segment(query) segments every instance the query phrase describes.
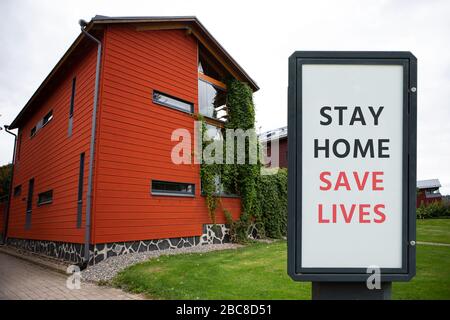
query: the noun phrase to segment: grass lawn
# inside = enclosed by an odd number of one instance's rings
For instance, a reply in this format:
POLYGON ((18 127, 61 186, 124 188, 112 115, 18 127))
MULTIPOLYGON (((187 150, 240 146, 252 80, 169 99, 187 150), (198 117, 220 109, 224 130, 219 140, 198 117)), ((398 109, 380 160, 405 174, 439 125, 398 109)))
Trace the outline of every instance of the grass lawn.
MULTIPOLYGON (((134 292, 144 293, 155 299, 310 299, 310 283, 292 281, 286 272, 286 241, 279 241, 271 244, 254 244, 235 250, 217 251, 204 254, 191 254, 172 256, 165 256, 136 265, 130 267, 119 274, 113 281, 115 285, 134 292)), ((417 245, 417 276, 409 283, 393 283, 393 299, 450 299, 450 247, 442 247, 426 245, 417 245)), ((419 241, 443 242, 450 237, 450 220, 427 220, 418 222, 419 241), (441 221, 443 226, 438 226, 441 221)))
POLYGON ((424 219, 420 220, 417 220, 417 241, 433 242, 444 243, 450 244, 450 219, 424 219))

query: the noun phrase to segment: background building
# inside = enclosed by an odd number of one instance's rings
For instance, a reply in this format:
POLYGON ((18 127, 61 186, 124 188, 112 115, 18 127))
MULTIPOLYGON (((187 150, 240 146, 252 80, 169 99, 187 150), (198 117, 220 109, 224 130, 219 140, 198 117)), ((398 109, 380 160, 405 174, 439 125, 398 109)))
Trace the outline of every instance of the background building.
POLYGON ((279 145, 279 151, 278 149, 279 157, 279 168, 288 168, 288 146, 287 141, 288 133, 287 126, 283 127, 264 132, 259 135, 259 140, 262 144, 268 142, 267 147, 267 154, 269 157, 273 154, 271 152, 271 147, 270 140, 278 139, 279 145))
POLYGON ((417 197, 416 206, 418 207, 422 204, 426 205, 438 201, 442 201, 442 196, 439 190, 441 185, 438 179, 431 179, 427 180, 423 180, 417 181, 417 197))

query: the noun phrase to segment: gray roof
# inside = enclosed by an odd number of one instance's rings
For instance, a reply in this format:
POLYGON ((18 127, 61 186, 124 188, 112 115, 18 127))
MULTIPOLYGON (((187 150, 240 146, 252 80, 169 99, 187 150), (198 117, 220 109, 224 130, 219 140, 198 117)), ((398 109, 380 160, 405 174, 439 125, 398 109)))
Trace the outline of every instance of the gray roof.
POLYGON ((287 125, 283 127, 267 131, 260 134, 259 135, 260 141, 264 141, 271 140, 276 138, 281 139, 287 137, 288 131, 287 125))
MULTIPOLYGON (((257 91, 259 88, 257 84, 218 42, 200 22, 195 16, 174 16, 166 17, 160 16, 156 17, 112 17, 97 15, 90 20, 84 30, 89 31, 106 24, 134 23, 177 23, 186 24, 186 27, 196 31, 195 35, 207 42, 211 50, 220 54, 226 64, 240 76, 243 80, 249 84, 253 91, 257 91)), ((85 37, 81 32, 77 38, 35 92, 10 125, 10 129, 14 129, 18 127, 23 119, 28 117, 27 115, 33 112, 35 101, 47 90, 49 85, 57 73, 62 73, 62 68, 66 65, 66 61, 81 47, 81 43, 85 37)))
POLYGON ((441 185, 438 179, 430 179, 426 180, 421 180, 417 181, 417 188, 421 189, 432 188, 437 188, 441 187, 441 185))

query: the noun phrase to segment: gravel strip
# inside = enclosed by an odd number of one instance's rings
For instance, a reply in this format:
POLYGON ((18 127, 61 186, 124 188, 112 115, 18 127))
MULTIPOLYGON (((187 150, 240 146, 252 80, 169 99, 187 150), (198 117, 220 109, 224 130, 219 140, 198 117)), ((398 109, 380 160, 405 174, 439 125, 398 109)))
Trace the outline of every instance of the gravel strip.
POLYGON ((159 251, 152 251, 128 254, 111 257, 93 266, 90 266, 81 272, 82 278, 83 281, 94 282, 106 282, 114 278, 116 274, 129 266, 138 263, 164 255, 171 255, 193 253, 202 253, 220 250, 235 249, 242 247, 242 245, 229 243, 227 244, 222 244, 204 245, 159 251))

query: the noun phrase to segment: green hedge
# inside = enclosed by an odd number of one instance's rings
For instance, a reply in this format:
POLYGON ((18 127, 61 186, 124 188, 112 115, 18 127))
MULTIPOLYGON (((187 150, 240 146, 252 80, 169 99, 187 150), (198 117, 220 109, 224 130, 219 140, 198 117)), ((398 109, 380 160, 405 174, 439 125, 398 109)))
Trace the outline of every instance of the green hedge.
POLYGON ((224 210, 228 223, 231 228, 230 232, 232 241, 243 243, 247 242, 249 233, 256 228, 258 237, 264 238, 265 237, 278 239, 286 236, 287 230, 287 169, 279 169, 276 174, 266 175, 259 175, 255 180, 256 199, 252 215, 252 219, 248 220, 242 218, 236 221, 232 221, 231 215, 225 208, 224 210))
POLYGON ((287 169, 280 169, 277 174, 269 175, 260 175, 257 182, 257 190, 256 217, 261 226, 261 233, 270 238, 280 238, 286 236, 287 228, 287 169))
POLYGON ((450 204, 449 202, 441 201, 437 201, 427 205, 423 204, 416 210, 418 220, 419 219, 435 218, 450 217, 450 204))

